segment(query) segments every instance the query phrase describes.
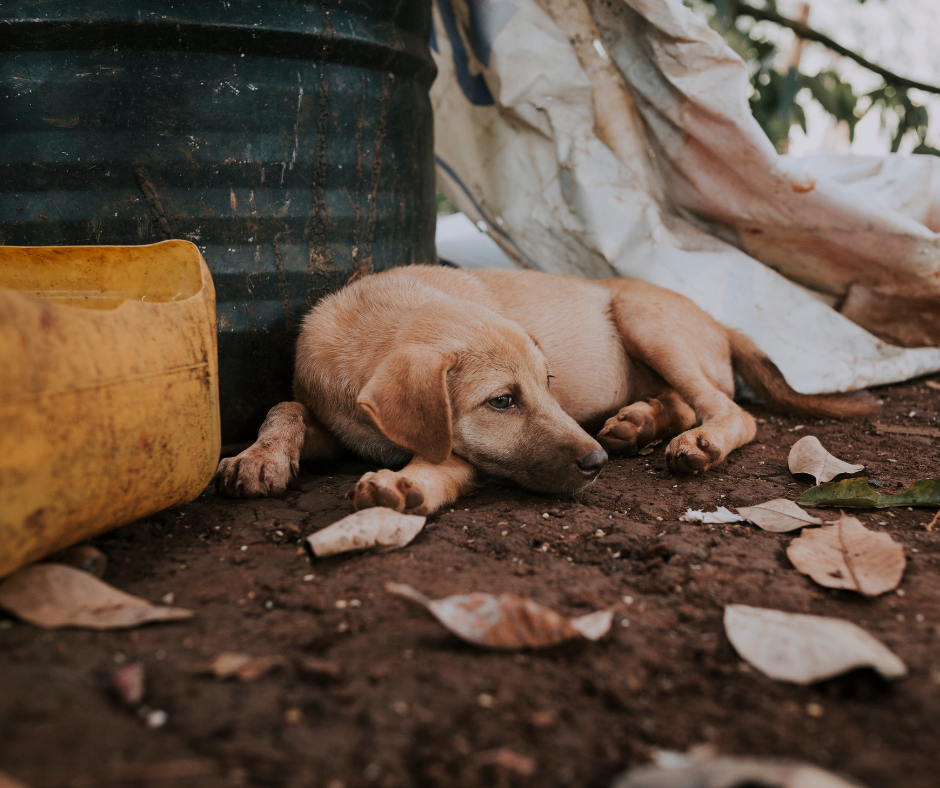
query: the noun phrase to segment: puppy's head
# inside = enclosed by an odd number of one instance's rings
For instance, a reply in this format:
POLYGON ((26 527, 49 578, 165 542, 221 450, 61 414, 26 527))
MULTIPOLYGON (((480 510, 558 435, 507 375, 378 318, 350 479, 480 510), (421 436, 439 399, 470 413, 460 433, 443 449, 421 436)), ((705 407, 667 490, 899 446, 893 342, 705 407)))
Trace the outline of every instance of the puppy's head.
POLYGON ((383 361, 357 400, 379 430, 395 443, 433 462, 442 462, 453 452, 488 474, 512 480, 527 488, 545 492, 569 493, 584 488, 596 478, 608 458, 602 448, 563 411, 551 393, 548 363, 536 343, 519 325, 487 311, 481 316, 472 310, 468 314, 448 315, 446 323, 435 321, 410 335, 383 361))

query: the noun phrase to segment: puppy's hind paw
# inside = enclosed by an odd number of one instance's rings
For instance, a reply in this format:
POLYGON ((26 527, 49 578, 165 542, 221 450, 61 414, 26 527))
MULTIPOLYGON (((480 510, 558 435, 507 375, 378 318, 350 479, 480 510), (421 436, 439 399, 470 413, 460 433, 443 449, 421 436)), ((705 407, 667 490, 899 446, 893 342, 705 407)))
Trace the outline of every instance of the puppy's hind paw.
POLYGON ((425 495, 417 484, 402 474, 385 469, 374 473, 370 472, 365 474, 347 496, 354 510, 376 507, 383 507, 407 514, 428 515, 428 510, 425 501, 425 495))
POLYGON ((222 459, 212 480, 218 493, 231 497, 277 497, 286 493, 291 477, 297 473, 297 463, 292 462, 286 452, 276 448, 260 447, 256 444, 235 457, 222 459))

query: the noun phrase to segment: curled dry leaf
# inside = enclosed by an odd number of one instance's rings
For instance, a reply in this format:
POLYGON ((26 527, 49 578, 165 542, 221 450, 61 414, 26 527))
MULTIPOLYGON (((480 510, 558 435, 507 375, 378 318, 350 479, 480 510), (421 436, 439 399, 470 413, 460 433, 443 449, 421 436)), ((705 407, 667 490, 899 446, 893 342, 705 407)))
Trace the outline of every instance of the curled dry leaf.
POLYGON ((465 641, 480 646, 497 649, 514 650, 549 646, 578 638, 596 641, 609 632, 613 616, 613 610, 604 610, 572 619, 567 618, 526 598, 511 594, 498 595, 479 593, 447 597, 439 600, 431 600, 410 586, 388 582, 385 587, 389 592, 411 600, 425 607, 449 630, 465 641))
POLYGON ((306 542, 312 555, 319 558, 347 552, 378 548, 383 552, 400 548, 411 542, 423 528, 426 521, 426 517, 403 514, 387 508, 374 507, 358 511, 307 537, 306 542))
POLYGON ((858 788, 857 784, 848 782, 813 765, 780 759, 739 757, 722 757, 703 761, 690 760, 688 764, 672 768, 659 766, 641 767, 630 770, 616 781, 611 788, 690 788, 695 785, 710 788, 743 788, 747 786, 760 786, 764 788, 858 788))
POLYGON ((193 616, 193 612, 182 608, 154 605, 142 599, 113 588, 90 573, 69 566, 57 564, 35 564, 19 570, 0 584, 0 607, 27 622, 48 629, 71 627, 95 629, 118 629, 135 627, 146 623, 187 619, 193 616))
POLYGON ((906 675, 907 670, 903 662, 879 641, 863 629, 845 620, 730 604, 725 608, 724 623, 728 638, 741 657, 771 678, 805 685, 831 678, 857 668, 871 667, 887 679, 898 679, 906 675))
POLYGON ((707 512, 696 510, 688 509, 686 513, 678 518, 684 522, 697 522, 705 524, 725 524, 730 523, 743 522, 745 518, 732 512, 725 507, 718 507, 715 512, 707 512))
POLYGON ((789 470, 794 474, 807 474, 813 476, 816 480, 816 484, 829 481, 839 475, 855 473, 864 470, 864 466, 851 464, 838 459, 827 451, 815 436, 806 436, 795 443, 791 448, 788 459, 789 470))
POLYGON ((940 479, 926 479, 915 481, 906 491, 892 495, 882 495, 870 487, 868 479, 859 478, 821 484, 817 487, 808 489, 798 498, 798 503, 813 506, 830 506, 860 508, 882 508, 906 506, 933 507, 940 507, 940 479))
POLYGON ((798 571, 809 576, 816 582, 826 587, 853 590, 869 596, 876 596, 897 588, 903 575, 906 563, 903 547, 887 534, 869 531, 855 518, 842 514, 835 524, 805 531, 787 547, 787 555, 798 571))
POLYGON ((750 507, 738 507, 738 512, 748 521, 767 531, 778 533, 789 532, 810 525, 822 525, 822 521, 806 512, 793 502, 786 499, 776 499, 750 507))

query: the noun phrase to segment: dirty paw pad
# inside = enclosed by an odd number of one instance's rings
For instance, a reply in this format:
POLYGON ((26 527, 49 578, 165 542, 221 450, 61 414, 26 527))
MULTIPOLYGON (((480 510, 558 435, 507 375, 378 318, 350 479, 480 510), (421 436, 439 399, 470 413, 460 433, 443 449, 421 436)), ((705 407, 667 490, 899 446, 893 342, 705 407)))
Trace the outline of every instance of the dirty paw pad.
POLYGON ((708 440, 704 435, 695 433, 690 431, 676 437, 669 445, 666 452, 667 465, 672 472, 683 474, 697 473, 708 469, 720 461, 723 456, 721 448, 708 440))
POLYGON ((387 470, 382 470, 375 473, 366 473, 348 495, 354 510, 376 507, 383 507, 410 514, 426 514, 424 503, 424 495, 420 488, 408 478, 387 470))

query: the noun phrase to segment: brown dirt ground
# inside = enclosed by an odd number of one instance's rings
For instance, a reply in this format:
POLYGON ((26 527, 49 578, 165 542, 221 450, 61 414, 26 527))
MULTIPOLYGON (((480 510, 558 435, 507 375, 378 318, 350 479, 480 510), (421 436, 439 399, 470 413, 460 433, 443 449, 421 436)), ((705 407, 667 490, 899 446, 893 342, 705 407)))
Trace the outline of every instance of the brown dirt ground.
POLYGON ((0 617, 0 767, 36 788, 133 785, 214 786, 605 786, 626 767, 648 762, 658 750, 684 751, 704 743, 723 754, 795 756, 852 777, 871 787, 935 788, 940 782, 937 750, 940 710, 940 530, 925 531, 932 510, 860 511, 868 528, 886 531, 904 545, 908 563, 901 590, 875 599, 819 587, 791 567, 784 550, 793 536, 765 533, 752 526, 700 526, 677 521, 686 508, 750 505, 777 497, 796 498, 810 483, 787 472, 787 449, 800 437, 813 433, 842 460, 863 463, 888 493, 940 472, 940 441, 877 433, 874 423, 940 427, 940 394, 920 381, 879 390, 884 409, 868 422, 800 422, 762 412, 758 438, 718 470, 695 478, 676 478, 666 470, 661 446, 650 456, 613 461, 591 489, 573 499, 551 499, 494 484, 434 518, 412 545, 398 552, 323 560, 312 568, 297 539, 346 515, 345 493, 368 465, 355 462, 304 468, 299 488, 283 500, 234 501, 207 492, 191 505, 141 520, 94 541, 110 558, 106 581, 156 602, 168 594, 198 613, 191 621, 122 632, 43 631, 0 617), (860 671, 808 688, 772 681, 741 663, 722 631, 722 607, 731 602, 846 618, 874 633, 910 666, 910 677, 890 686, 870 671, 860 671), (408 583, 434 597, 473 591, 516 592, 571 615, 617 604, 616 625, 606 640, 523 654, 490 653, 462 644, 419 608, 384 591, 388 580, 408 583), (283 656, 286 663, 250 683, 187 673, 187 666, 226 651, 283 656), (110 688, 110 675, 120 663, 143 663, 148 677, 147 706, 168 713, 166 726, 149 730, 138 713, 121 707, 110 688), (312 656, 333 663, 310 672, 303 663, 312 656))

